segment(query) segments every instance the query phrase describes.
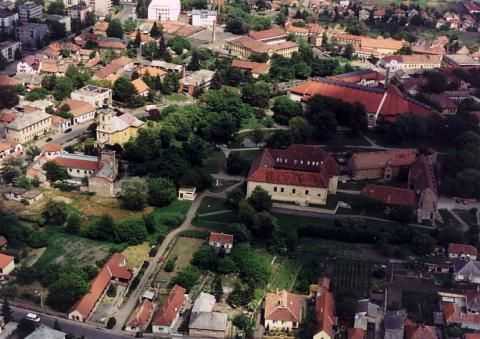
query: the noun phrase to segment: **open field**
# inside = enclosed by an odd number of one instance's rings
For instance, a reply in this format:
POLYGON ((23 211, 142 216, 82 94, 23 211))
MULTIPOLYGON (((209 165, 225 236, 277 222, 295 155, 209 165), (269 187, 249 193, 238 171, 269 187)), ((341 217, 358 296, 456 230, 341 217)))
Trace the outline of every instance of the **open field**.
POLYGON ((35 267, 44 268, 51 264, 63 263, 72 260, 81 266, 94 265, 97 261, 102 260, 109 256, 111 249, 115 247, 115 245, 108 243, 96 241, 73 235, 67 234, 52 228, 51 229, 44 231, 48 233, 48 247, 35 264, 35 267))
POLYGON ((147 241, 142 244, 137 245, 133 246, 130 246, 121 253, 127 258, 127 264, 130 269, 139 268, 143 265, 144 261, 148 260, 149 256, 150 247, 147 241))
POLYGON ((287 258, 277 258, 274 264, 272 275, 269 283, 268 288, 270 291, 274 291, 277 289, 282 290, 280 289, 292 290, 295 285, 296 280, 299 273, 302 267, 301 263, 287 258))
POLYGON ((210 197, 209 198, 208 196, 203 199, 199 208, 196 213, 201 215, 201 214, 214 212, 221 211, 228 209, 225 205, 226 200, 222 198, 210 197))
POLYGON ((162 268, 159 272, 155 278, 155 281, 163 287, 165 287, 172 278, 180 271, 189 265, 192 258, 194 254, 202 245, 205 241, 202 239, 191 238, 183 237, 179 237, 176 242, 168 257, 163 260, 163 264, 170 260, 175 259, 175 266, 173 272, 165 272, 162 268))

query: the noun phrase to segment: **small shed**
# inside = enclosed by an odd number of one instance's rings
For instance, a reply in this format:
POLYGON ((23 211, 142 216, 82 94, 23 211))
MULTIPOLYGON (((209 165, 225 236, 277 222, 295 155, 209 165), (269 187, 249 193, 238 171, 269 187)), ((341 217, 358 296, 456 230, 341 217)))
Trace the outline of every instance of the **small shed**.
POLYGON ((194 187, 180 187, 178 193, 178 200, 184 200, 193 201, 195 200, 197 195, 196 192, 196 188, 194 187))

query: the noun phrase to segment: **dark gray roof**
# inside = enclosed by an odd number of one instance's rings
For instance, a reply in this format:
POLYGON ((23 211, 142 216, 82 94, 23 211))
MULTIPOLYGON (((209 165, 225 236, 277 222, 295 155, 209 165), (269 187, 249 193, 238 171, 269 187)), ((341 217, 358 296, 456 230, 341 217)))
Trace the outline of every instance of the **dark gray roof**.
POLYGON ((403 329, 405 320, 406 318, 406 314, 404 310, 399 310, 401 311, 390 311, 385 314, 384 319, 384 326, 386 330, 388 330, 403 329))

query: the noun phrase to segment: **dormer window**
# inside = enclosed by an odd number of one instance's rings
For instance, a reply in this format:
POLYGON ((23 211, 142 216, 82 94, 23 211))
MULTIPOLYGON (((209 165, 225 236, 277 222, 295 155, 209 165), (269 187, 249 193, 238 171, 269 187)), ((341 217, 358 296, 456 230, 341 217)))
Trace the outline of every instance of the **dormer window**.
POLYGON ((294 160, 294 164, 296 165, 297 164, 297 160, 294 160))
POLYGON ((307 161, 307 165, 310 166, 310 161, 307 161))
POLYGON ((303 160, 300 160, 300 164, 303 165, 303 160))

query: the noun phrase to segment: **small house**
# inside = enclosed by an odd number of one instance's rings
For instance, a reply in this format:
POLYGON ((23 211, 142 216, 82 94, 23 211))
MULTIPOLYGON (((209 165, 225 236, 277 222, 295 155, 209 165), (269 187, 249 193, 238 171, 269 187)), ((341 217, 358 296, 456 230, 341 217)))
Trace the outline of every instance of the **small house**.
POLYGON ((211 232, 209 238, 209 246, 213 247, 217 252, 223 251, 225 253, 230 253, 233 247, 233 242, 234 238, 233 235, 223 233, 211 232))
POLYGON ((14 257, 6 254, 0 253, 0 275, 5 276, 10 274, 15 268, 14 257))
POLYGON ((456 259, 461 258, 459 259, 477 260, 477 255, 478 253, 477 248, 471 245, 465 244, 454 243, 450 243, 448 246, 448 257, 451 259, 456 259))
POLYGON ((194 187, 183 187, 179 188, 178 196, 178 200, 184 200, 193 201, 195 200, 197 195, 196 192, 196 188, 194 187))

